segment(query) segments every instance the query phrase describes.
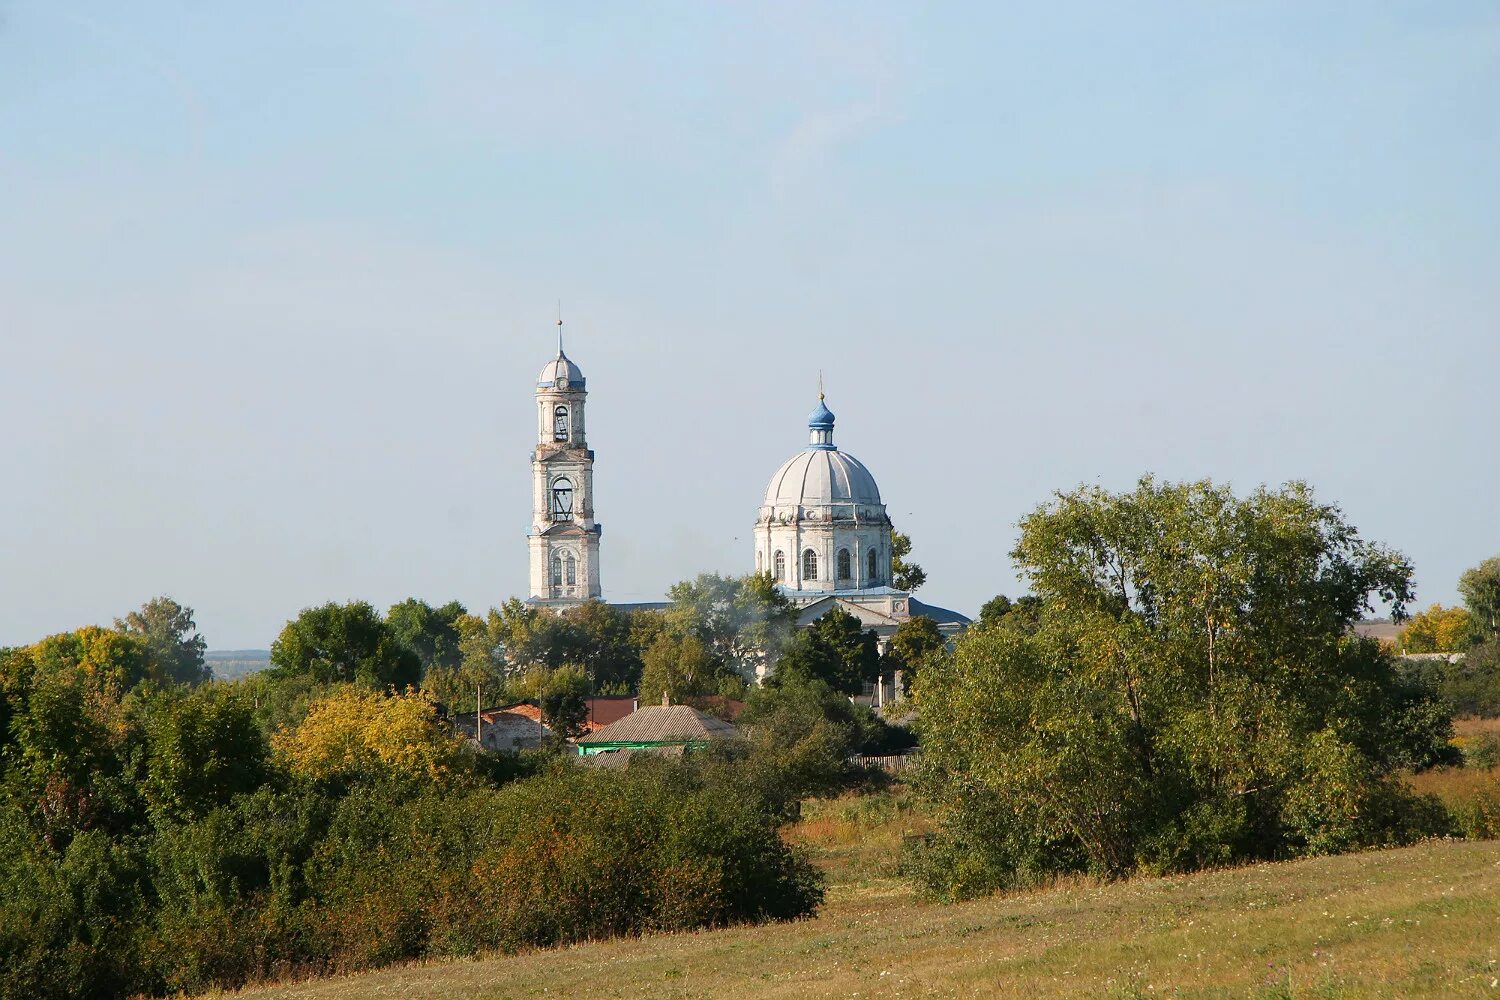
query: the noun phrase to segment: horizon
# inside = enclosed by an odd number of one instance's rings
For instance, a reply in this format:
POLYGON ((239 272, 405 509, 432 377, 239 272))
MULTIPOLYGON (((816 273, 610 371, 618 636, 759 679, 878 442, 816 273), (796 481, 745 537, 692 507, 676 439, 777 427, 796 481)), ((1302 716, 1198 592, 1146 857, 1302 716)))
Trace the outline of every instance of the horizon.
POLYGON ((0 497, 0 646, 114 619, 163 593, 192 608, 213 651, 264 650, 299 609, 332 601, 460 600, 474 612, 526 594, 534 374, 552 356, 559 297, 570 356, 586 373, 605 600, 647 601, 700 572, 750 573, 752 521, 769 477, 803 442, 822 372, 839 446, 865 463, 929 579, 917 597, 973 616, 990 596, 1023 592, 1008 557, 1019 520, 1054 492, 1085 484, 1128 490, 1141 476, 1232 483, 1237 493, 1302 479, 1360 530, 1416 565, 1417 607, 1457 603, 1458 574, 1500 550, 1494 373, 1500 369, 1500 12, 1491 5, 1151 6, 1149 15, 1091 3, 1022 11, 780 5, 628 11, 455 4, 432 16, 391 2, 264 12, 19 2, 0 12, 0 191, 0 263, 0 465, 12 474, 0 497))

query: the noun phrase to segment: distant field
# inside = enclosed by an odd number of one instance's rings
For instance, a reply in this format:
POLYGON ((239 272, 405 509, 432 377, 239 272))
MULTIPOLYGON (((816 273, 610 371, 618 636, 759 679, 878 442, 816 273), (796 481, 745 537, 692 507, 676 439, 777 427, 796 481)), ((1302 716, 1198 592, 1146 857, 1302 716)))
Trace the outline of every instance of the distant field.
POLYGON ((228 680, 264 669, 269 666, 270 650, 254 649, 244 650, 212 650, 205 653, 204 659, 213 672, 216 679, 228 680))
POLYGON ((828 905, 817 919, 792 924, 610 941, 517 956, 428 964, 238 994, 258 998, 349 1000, 356 998, 684 998, 965 997, 1235 998, 1500 997, 1500 842, 1440 842, 1404 849, 1105 885, 1078 883, 1034 893, 949 905, 919 903, 892 873, 900 836, 923 829, 923 820, 890 796, 819 803, 788 833, 827 867, 832 883, 828 905))

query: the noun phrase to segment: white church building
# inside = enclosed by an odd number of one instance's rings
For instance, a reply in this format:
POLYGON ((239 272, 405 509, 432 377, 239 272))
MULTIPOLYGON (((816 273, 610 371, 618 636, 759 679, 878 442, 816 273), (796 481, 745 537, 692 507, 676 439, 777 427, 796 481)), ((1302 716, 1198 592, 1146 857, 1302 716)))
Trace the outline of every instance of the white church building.
MULTIPOLYGON (((833 439, 835 418, 820 393, 817 405, 807 420, 808 442, 771 476, 754 525, 754 571, 771 573, 786 596, 800 609, 799 626, 806 626, 837 606, 854 615, 884 643, 902 622, 916 615, 931 618, 945 635, 957 634, 970 620, 957 612, 925 603, 892 586, 892 524, 874 476, 857 458, 839 449, 833 439)), ((586 379, 580 368, 564 354, 560 336, 557 356, 539 372, 535 392, 538 410, 537 443, 532 455, 533 515, 528 537, 530 564, 529 604, 561 608, 603 598, 600 582, 600 528, 593 504, 593 454, 585 438, 586 379)), ((666 607, 664 603, 631 607, 666 607)))

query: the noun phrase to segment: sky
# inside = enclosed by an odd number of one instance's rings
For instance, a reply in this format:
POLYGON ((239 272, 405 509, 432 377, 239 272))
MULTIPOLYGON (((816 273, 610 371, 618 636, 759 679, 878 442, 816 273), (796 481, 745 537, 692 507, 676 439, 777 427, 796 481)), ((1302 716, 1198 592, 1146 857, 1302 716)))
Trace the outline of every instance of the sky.
POLYGON ((1058 490, 1088 484, 1127 490, 1141 475, 1229 482, 1240 491, 1305 479, 1367 536, 1413 560, 1420 603, 1455 601, 1458 574, 1500 549, 1500 7, 1488 2, 526 4, 393 2, 217 4, 0 0, 0 646, 111 619, 162 593, 192 607, 211 648, 266 647, 299 609, 332 600, 458 599, 477 610, 526 593, 535 374, 551 356, 560 301, 571 355, 587 374, 605 599, 648 600, 695 573, 751 570, 751 527, 769 476, 803 444, 821 369, 841 446, 869 466, 930 580, 920 598, 972 614, 990 595, 1023 592, 1009 557, 1020 519, 1058 490))

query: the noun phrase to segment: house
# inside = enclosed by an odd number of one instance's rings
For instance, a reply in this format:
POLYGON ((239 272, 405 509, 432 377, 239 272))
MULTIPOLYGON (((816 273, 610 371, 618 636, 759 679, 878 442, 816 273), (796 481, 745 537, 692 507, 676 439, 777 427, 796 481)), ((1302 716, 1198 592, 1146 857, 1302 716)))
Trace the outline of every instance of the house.
POLYGON ((687 705, 664 705, 642 708, 620 720, 595 731, 577 741, 579 756, 590 757, 622 751, 664 753, 680 753, 686 750, 704 748, 714 741, 739 738, 739 732, 734 725, 687 705))
POLYGON ((451 721, 457 731, 486 750, 512 752, 539 747, 545 738, 551 735, 551 730, 543 723, 540 708, 528 703, 518 703, 452 715, 451 721))

